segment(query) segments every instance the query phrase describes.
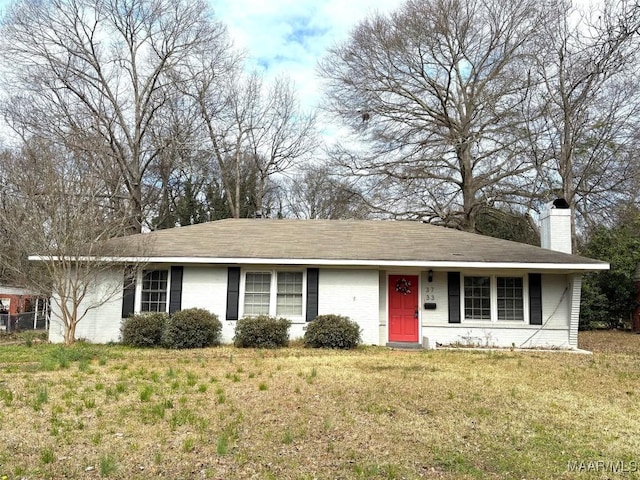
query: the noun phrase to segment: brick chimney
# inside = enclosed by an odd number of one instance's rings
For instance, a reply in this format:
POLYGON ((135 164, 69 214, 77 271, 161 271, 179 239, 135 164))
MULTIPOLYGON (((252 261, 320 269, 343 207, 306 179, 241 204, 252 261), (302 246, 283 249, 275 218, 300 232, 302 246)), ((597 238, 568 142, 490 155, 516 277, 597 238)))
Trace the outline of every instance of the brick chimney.
POLYGON ((563 199, 558 199, 547 205, 546 209, 542 212, 540 219, 541 223, 541 247, 547 249, 553 250, 566 253, 572 253, 571 220, 571 211, 567 202, 563 199))

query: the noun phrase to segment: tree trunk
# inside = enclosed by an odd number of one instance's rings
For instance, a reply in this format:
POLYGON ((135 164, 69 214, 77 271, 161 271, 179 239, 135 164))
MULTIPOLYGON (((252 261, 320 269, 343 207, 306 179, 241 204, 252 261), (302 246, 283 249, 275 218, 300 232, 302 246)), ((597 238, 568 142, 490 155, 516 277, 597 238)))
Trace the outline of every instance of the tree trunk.
POLYGON ((64 346, 70 346, 74 344, 76 340, 75 336, 76 330, 76 320, 77 308, 74 307, 74 311, 70 313, 65 301, 64 303, 61 301, 62 318, 64 325, 64 346))
POLYGON ((240 171, 240 156, 239 145, 236 152, 235 177, 235 205, 232 205, 231 211, 234 218, 240 218, 240 192, 241 188, 240 171))
POLYGON ((559 172, 562 182, 562 196, 567 201, 571 208, 571 215, 570 220, 571 232, 572 252, 576 252, 576 236, 575 213, 575 192, 573 166, 573 141, 571 127, 572 123, 569 106, 565 104, 565 113, 562 143, 560 152, 559 167, 559 172))
POLYGON ((459 227, 465 231, 472 232, 476 232, 476 192, 472 164, 471 153, 468 143, 464 142, 462 146, 458 147, 457 152, 460 164, 461 182, 461 191, 463 199, 463 219, 459 227))
POLYGON ((76 326, 74 322, 71 322, 65 331, 64 338, 64 345, 66 346, 70 346, 74 344, 76 340, 75 335, 76 326))

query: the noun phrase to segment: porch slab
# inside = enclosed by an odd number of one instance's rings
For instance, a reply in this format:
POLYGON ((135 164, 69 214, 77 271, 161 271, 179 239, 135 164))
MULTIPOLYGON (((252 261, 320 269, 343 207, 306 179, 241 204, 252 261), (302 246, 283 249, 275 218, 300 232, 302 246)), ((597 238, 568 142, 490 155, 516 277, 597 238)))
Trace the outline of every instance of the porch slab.
POLYGON ((386 347, 397 349, 412 350, 418 350, 423 349, 423 345, 421 343, 415 342, 388 342, 387 344, 386 342, 386 347))

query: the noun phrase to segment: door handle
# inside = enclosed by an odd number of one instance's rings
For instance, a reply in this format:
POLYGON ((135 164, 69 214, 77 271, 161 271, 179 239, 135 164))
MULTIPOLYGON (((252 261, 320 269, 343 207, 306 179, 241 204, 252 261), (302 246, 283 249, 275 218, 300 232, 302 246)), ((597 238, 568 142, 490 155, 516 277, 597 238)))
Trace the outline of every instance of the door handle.
POLYGON ((417 320, 418 316, 418 309, 416 309, 414 314, 414 318, 416 318, 417 320))

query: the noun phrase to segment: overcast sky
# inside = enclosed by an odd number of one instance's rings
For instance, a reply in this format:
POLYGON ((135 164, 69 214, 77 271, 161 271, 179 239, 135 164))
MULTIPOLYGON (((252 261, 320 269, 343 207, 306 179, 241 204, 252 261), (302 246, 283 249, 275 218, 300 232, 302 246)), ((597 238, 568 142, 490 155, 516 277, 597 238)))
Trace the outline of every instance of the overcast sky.
POLYGON ((354 26, 370 14, 377 11, 386 13, 398 8, 403 0, 211 0, 216 17, 227 25, 230 34, 237 46, 245 49, 250 57, 250 66, 263 69, 269 79, 281 74, 286 74, 294 81, 302 103, 307 108, 316 107, 321 94, 316 74, 316 63, 334 43, 345 40, 354 26))

